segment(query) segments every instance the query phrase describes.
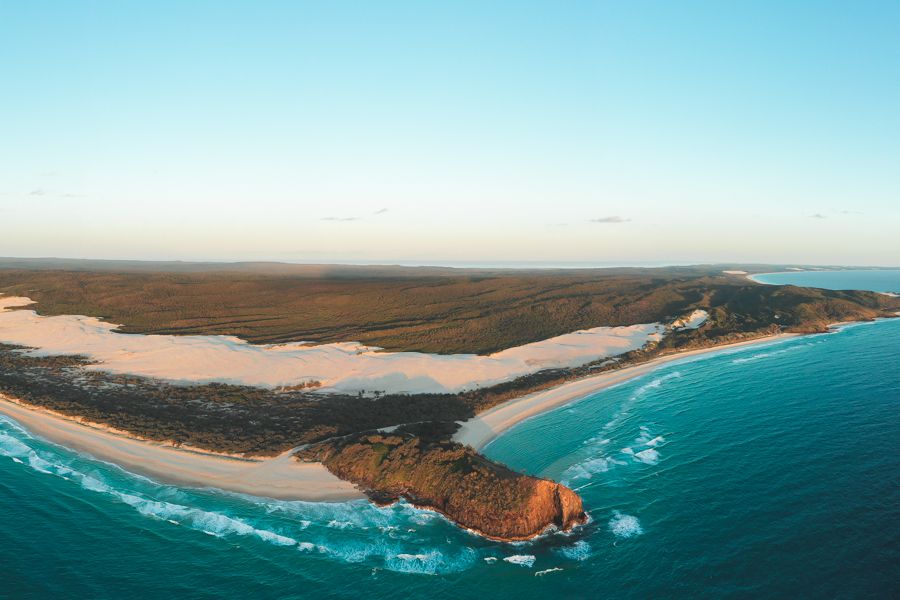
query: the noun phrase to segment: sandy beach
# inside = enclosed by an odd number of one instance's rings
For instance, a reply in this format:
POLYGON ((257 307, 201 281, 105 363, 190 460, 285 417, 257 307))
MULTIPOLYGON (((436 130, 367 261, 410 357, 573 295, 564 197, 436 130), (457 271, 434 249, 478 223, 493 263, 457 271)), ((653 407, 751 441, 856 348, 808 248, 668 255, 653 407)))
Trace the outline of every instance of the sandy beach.
POLYGON ((34 434, 63 446, 118 465, 125 469, 160 481, 195 487, 210 487, 234 492, 285 500, 340 501, 365 497, 350 483, 339 479, 319 463, 301 463, 291 458, 292 450, 270 459, 245 459, 177 448, 163 444, 140 440, 61 417, 41 409, 25 407, 0 393, 0 413, 10 417, 34 434))
MULTIPOLYGON (((341 480, 318 463, 301 463, 291 458, 292 450, 270 459, 248 459, 176 447, 162 443, 138 439, 99 425, 84 423, 43 409, 29 407, 0 393, 0 413, 9 416, 35 434, 53 442, 160 481, 195 487, 207 487, 277 499, 316 501, 340 501, 365 497, 351 483, 341 480)), ((601 390, 643 375, 671 362, 693 356, 779 340, 801 334, 781 334, 722 346, 672 354, 640 364, 575 381, 508 401, 463 423, 452 439, 480 450, 504 431, 524 420, 601 390)))
POLYGON ((584 397, 588 395, 625 382, 653 371, 669 363, 689 357, 741 347, 766 343, 797 336, 802 334, 781 333, 779 334, 720 346, 676 353, 656 358, 645 363, 607 372, 513 399, 486 411, 471 419, 462 423, 461 427, 452 437, 457 442, 471 446, 477 450, 481 450, 501 433, 527 419, 584 397))

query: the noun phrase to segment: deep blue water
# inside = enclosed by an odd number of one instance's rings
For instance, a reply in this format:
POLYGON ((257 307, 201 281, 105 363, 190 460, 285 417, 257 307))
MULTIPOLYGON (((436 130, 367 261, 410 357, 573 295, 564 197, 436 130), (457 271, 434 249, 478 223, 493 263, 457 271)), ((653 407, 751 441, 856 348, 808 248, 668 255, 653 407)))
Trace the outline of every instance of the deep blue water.
POLYGON ((593 521, 573 535, 552 535, 534 542, 512 545, 489 542, 457 529, 439 516, 402 505, 380 510, 364 502, 321 504, 265 500, 157 484, 35 438, 0 417, 0 597, 196 598, 469 598, 482 597, 547 598, 897 598, 900 590, 900 319, 850 326, 835 333, 793 339, 687 359, 519 425, 489 446, 485 453, 518 469, 563 480, 581 492, 593 521))
POLYGON ((754 275, 753 279, 761 283, 779 285, 785 284, 839 290, 868 290, 882 292, 900 293, 900 270, 849 270, 847 271, 814 271, 775 273, 754 275))

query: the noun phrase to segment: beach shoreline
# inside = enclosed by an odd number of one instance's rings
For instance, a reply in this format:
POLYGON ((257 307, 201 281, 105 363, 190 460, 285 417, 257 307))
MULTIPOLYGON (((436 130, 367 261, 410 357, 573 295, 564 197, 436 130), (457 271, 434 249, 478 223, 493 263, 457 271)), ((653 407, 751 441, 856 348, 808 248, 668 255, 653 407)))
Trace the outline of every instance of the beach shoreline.
POLYGON ((748 340, 659 356, 648 361, 565 383, 548 389, 535 392, 505 402, 479 414, 463 423, 453 436, 453 441, 473 447, 477 452, 482 450, 504 432, 523 421, 579 400, 591 394, 619 385, 656 370, 675 361, 695 356, 711 354, 732 349, 780 341, 806 335, 799 333, 779 333, 748 340))
MULTIPOLYGON (((162 482, 199 488, 213 488, 226 491, 285 500, 336 502, 365 498, 365 494, 349 482, 339 479, 319 463, 303 463, 292 458, 295 448, 272 458, 255 458, 223 454, 138 438, 127 433, 34 406, 0 394, 0 414, 10 417, 31 433, 62 446, 162 482)), ((748 340, 659 356, 643 363, 624 367, 515 398, 481 413, 463 423, 452 439, 479 451, 504 432, 525 420, 649 373, 678 360, 754 345, 762 345, 805 335, 797 333, 779 333, 748 340)))
POLYGON ((190 449, 177 448, 171 445, 139 439, 98 425, 86 423, 19 402, 0 393, 0 414, 7 416, 36 436, 99 460, 112 463, 126 470, 161 482, 200 488, 213 488, 225 491, 283 500, 324 501, 338 502, 366 497, 351 483, 337 478, 319 463, 303 463, 292 458, 293 449, 275 457, 263 459, 245 458, 190 449))

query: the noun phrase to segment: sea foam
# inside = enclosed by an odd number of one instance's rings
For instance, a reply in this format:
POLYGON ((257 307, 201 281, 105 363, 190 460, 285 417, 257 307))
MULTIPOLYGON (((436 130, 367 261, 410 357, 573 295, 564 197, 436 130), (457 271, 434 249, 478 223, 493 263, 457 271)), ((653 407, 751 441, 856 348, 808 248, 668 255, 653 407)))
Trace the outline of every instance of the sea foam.
POLYGON ((625 514, 615 510, 613 516, 609 522, 609 527, 612 533, 618 537, 623 538, 631 538, 642 534, 643 530, 637 517, 625 514))
POLYGON ((530 568, 535 564, 536 558, 534 555, 514 555, 502 559, 506 562, 517 565, 530 568))
POLYGON ((578 540, 573 545, 562 547, 556 550, 557 553, 570 560, 583 561, 590 557, 592 549, 589 543, 583 540, 578 540))

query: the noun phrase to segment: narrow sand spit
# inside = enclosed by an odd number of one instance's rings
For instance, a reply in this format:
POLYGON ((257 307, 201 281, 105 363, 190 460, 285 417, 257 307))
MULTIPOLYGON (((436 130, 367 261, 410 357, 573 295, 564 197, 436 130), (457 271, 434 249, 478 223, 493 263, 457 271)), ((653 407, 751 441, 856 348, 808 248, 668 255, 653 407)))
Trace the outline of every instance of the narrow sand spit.
POLYGON ((0 342, 36 348, 39 355, 84 355, 99 363, 88 368, 187 383, 217 382, 266 387, 290 386, 313 381, 320 382, 323 389, 340 392, 453 393, 479 386, 492 385, 547 368, 580 366, 597 359, 623 354, 660 339, 666 328, 656 323, 617 327, 599 327, 571 333, 509 349, 487 356, 469 354, 439 355, 411 352, 385 352, 358 343, 255 345, 227 336, 122 334, 114 331, 117 326, 91 317, 72 315, 46 317, 29 310, 8 310, 32 304, 27 297, 0 297, 0 342))
POLYGON ((86 425, 41 409, 26 407, 0 393, 0 413, 9 416, 34 434, 69 448, 118 465, 128 470, 157 480, 195 487, 210 487, 234 492, 285 500, 340 501, 365 497, 352 483, 340 480, 319 463, 301 463, 292 459, 290 451, 271 459, 251 460, 177 448, 163 444, 131 438, 98 426, 86 425))
POLYGON ((599 391, 622 383, 655 370, 670 362, 693 356, 797 336, 802 334, 783 333, 746 341, 672 354, 653 359, 645 363, 611 371, 510 400, 484 412, 462 423, 461 427, 453 436, 454 440, 480 450, 504 431, 529 418, 548 411, 599 391))

